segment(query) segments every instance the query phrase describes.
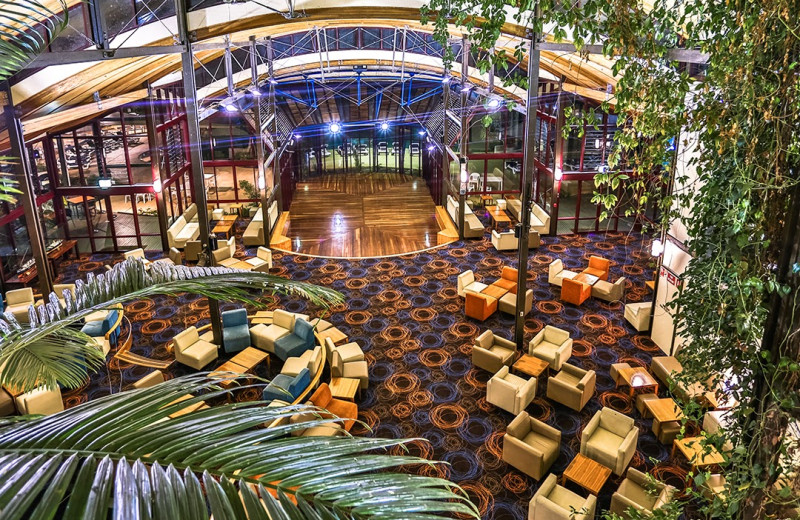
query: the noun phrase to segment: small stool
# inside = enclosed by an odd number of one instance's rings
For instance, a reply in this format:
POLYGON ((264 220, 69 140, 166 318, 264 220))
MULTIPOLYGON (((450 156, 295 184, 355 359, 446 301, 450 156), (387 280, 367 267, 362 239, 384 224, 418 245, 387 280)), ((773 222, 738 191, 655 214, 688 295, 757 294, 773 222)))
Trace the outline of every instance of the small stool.
POLYGON ((628 369, 632 367, 627 363, 617 363, 611 365, 610 370, 610 375, 614 382, 616 387, 619 385, 620 375, 620 371, 623 369, 628 369))
POLYGON ((653 393, 646 393, 642 394, 638 394, 636 398, 636 402, 635 404, 636 408, 639 412, 642 418, 648 418, 652 417, 646 404, 647 401, 651 400, 658 399, 657 395, 653 393))

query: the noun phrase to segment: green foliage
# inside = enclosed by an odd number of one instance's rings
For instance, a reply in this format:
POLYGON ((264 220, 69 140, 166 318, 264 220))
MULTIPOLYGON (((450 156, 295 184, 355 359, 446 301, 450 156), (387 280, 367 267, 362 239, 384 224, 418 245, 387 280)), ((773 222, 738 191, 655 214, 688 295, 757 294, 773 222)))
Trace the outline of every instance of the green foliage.
MULTIPOLYGON (((257 186, 246 180, 239 180, 239 186, 245 193, 248 199, 252 199, 261 200, 261 190, 259 190, 257 186)), ((259 201, 254 203, 250 203, 255 206, 259 204, 259 201)))
POLYGON ((208 519, 210 514, 215 518, 285 519, 418 518, 480 517, 462 489, 446 480, 398 472, 397 469, 438 463, 402 454, 410 440, 343 436, 299 437, 290 434, 307 427, 341 421, 321 416, 318 409, 302 405, 269 407, 262 401, 216 404, 229 393, 216 384, 232 376, 198 374, 174 379, 146 389, 118 393, 87 402, 57 414, 20 421, 0 420, 0 472, 4 477, 0 496, 4 520, 53 517, 103 519, 109 516, 133 520, 155 518, 208 519), (168 417, 192 404, 206 402, 212 406, 173 418, 168 417), (300 413, 309 414, 310 422, 288 422, 289 417, 300 413))
POLYGON ((95 370, 106 361, 90 338, 76 327, 87 315, 100 310, 108 310, 126 302, 149 298, 158 295, 175 295, 188 293, 225 301, 233 301, 260 307, 258 297, 267 294, 280 294, 301 297, 325 308, 342 302, 341 294, 332 290, 263 273, 216 267, 212 268, 176 266, 157 261, 146 268, 140 259, 131 258, 114 266, 109 272, 96 276, 90 273, 86 282, 76 281, 75 294, 65 291, 65 304, 63 308, 54 293, 50 294, 47 303, 29 310, 30 324, 19 324, 9 312, 0 321, 0 365, 4 365, 4 370, 0 371, 0 384, 28 391, 41 385, 52 388, 60 384, 68 388, 76 388, 84 383, 88 370, 95 370))
POLYGON ((48 7, 47 3, 34 0, 0 0, 0 81, 5 80, 21 70, 29 63, 45 48, 47 44, 58 36, 68 25, 68 8, 65 0, 58 0, 59 12, 55 11, 48 7))

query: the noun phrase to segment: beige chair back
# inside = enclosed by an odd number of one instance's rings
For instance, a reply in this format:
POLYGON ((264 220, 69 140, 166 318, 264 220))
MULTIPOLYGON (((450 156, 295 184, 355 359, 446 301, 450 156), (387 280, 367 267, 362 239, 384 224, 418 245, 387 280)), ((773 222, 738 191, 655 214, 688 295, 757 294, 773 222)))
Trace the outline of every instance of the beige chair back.
POLYGON ((145 259, 145 254, 143 248, 138 248, 133 250, 125 252, 124 253, 124 259, 136 258, 145 259))
POLYGON ((200 340, 199 335, 196 327, 192 326, 175 336, 173 340, 176 353, 177 352, 181 352, 200 340))
POLYGON ((27 303, 33 304, 34 300, 34 296, 32 288, 22 288, 14 290, 7 291, 5 295, 6 297, 6 301, 8 306, 15 305, 19 305, 27 303))

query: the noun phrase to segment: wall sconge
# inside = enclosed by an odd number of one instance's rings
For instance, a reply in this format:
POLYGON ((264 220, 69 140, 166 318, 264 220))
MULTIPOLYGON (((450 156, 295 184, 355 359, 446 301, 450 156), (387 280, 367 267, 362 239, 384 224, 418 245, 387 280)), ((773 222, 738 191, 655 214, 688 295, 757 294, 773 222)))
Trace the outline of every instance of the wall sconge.
POLYGON ((109 177, 100 177, 98 180, 98 186, 102 189, 107 189, 111 187, 112 185, 112 179, 109 177))
POLYGON ((155 179, 153 182, 153 191, 156 193, 161 193, 162 189, 162 181, 159 179, 155 179))
POLYGON ((663 252, 664 251, 664 247, 662 241, 658 239, 652 241, 651 248, 651 255, 654 257, 660 256, 663 252))
POLYGON ((463 157, 459 159, 460 165, 460 194, 466 194, 467 189, 468 185, 469 176, 468 167, 467 168, 468 163, 467 158, 463 157))
POLYGON ((554 177, 556 181, 561 181, 563 177, 563 171, 560 167, 556 167, 554 173, 554 177))
POLYGON ((264 176, 259 176, 257 180, 257 186, 259 190, 264 190, 266 186, 265 180, 264 176))

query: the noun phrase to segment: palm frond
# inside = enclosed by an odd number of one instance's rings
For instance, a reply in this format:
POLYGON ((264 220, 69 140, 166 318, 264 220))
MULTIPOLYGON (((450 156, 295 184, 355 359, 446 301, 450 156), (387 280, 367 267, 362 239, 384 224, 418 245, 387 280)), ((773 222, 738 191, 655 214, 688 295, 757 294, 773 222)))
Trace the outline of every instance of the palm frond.
POLYGON ((32 0, 0 0, 0 81, 5 80, 25 67, 39 54, 43 51, 49 41, 53 40, 68 27, 69 20, 66 0, 58 0, 59 12, 54 11, 43 2, 32 0))
MULTIPOLYGON (((0 171, 0 202, 6 202, 10 204, 15 204, 18 200, 13 196, 23 193, 18 189, 16 187, 18 182, 12 178, 12 174, 0 171)), ((14 160, 12 158, 4 156, 0 156, 0 167, 14 164, 14 160)))
MULTIPOLYGON (((277 420, 299 413, 318 413, 316 409, 300 406, 268 407, 262 402, 225 404, 169 418, 193 400, 174 402, 188 393, 208 402, 227 393, 217 386, 218 379, 202 373, 168 381, 154 387, 103 397, 50 416, 0 426, 0 502, 4 520, 72 515, 87 518, 106 518, 110 507, 115 518, 240 518, 260 519, 443 518, 458 514, 478 519, 477 510, 460 487, 446 480, 390 471, 411 465, 437 463, 411 456, 387 455, 386 450, 405 445, 412 440, 348 437, 291 437, 293 431, 308 427, 308 423, 275 425, 277 420)), ((331 423, 331 418, 320 416, 319 423, 331 423)))
POLYGON ((140 259, 131 258, 115 265, 109 272, 96 276, 90 273, 86 282, 76 280, 74 295, 68 288, 63 295, 65 303, 63 307, 54 293, 50 294, 45 304, 29 308, 29 325, 22 325, 7 311, 0 320, 0 365, 6 362, 6 369, 0 371, 0 384, 26 390, 39 386, 54 387, 59 384, 73 389, 84 382, 87 369, 94 369, 105 361, 89 337, 72 327, 88 315, 99 310, 107 310, 129 301, 150 298, 157 295, 174 295, 189 293, 224 301, 236 301, 258 307, 262 305, 257 298, 265 293, 297 296, 324 307, 340 303, 343 297, 336 291, 302 282, 297 282, 264 273, 222 268, 187 267, 155 262, 147 269, 140 259))

